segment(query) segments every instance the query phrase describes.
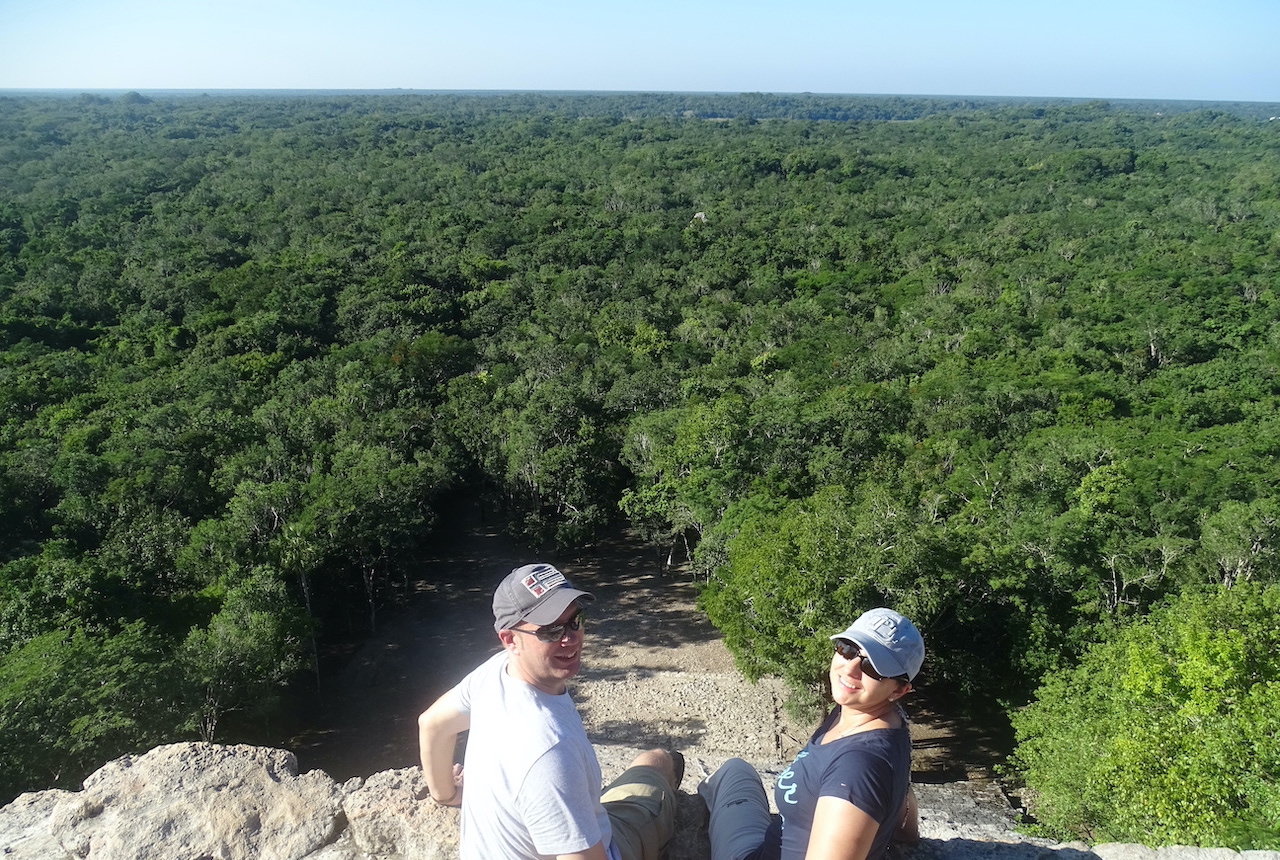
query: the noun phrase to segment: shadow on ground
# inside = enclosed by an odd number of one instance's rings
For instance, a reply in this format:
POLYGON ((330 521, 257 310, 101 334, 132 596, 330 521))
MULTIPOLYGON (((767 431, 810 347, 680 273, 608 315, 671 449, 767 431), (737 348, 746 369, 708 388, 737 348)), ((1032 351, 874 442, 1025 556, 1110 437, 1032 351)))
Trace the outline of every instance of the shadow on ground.
MULTIPOLYGON (((723 648, 712 647, 721 637, 696 607, 696 585, 685 575, 660 576, 652 551, 630 533, 620 532, 590 548, 560 557, 534 552, 511 541, 496 525, 482 522, 474 510, 463 508, 439 532, 450 536, 424 557, 406 606, 384 612, 380 631, 351 654, 322 661, 322 694, 300 702, 297 729, 269 742, 294 750, 302 770, 321 769, 338 781, 418 763, 416 717, 422 710, 500 646, 492 628, 491 595, 498 582, 516 565, 546 560, 562 568, 578 586, 598 596, 590 611, 584 677, 603 682, 623 682, 681 669, 675 647, 692 645, 716 671, 732 671, 732 662, 723 648)), ((1009 746, 1007 721, 995 708, 990 716, 959 711, 959 702, 927 688, 913 695, 914 779, 924 783, 990 779, 1009 746)), ((711 726, 691 718, 685 726, 669 720, 659 725, 601 714, 601 739, 647 746, 678 746, 698 740, 711 726)), ((789 758, 805 739, 787 736, 777 754, 789 758)), ((588 689, 574 692, 583 707, 592 705, 588 689)))
MULTIPOLYGON (((662 649, 693 641, 713 641, 718 635, 708 621, 655 596, 670 588, 692 602, 696 589, 687 579, 659 577, 652 552, 631 534, 623 533, 566 557, 532 551, 513 542, 497 525, 483 522, 475 511, 463 509, 441 527, 440 534, 450 536, 423 558, 406 606, 384 612, 378 633, 349 655, 322 660, 323 687, 320 696, 299 703, 299 725, 282 744, 297 754, 302 770, 321 769, 337 780, 417 764, 416 715, 500 646, 492 626, 491 599, 495 586, 514 566, 543 560, 560 566, 576 585, 598 596, 589 616, 589 660, 630 659, 632 651, 662 649)), ((644 672, 646 666, 633 664, 625 671, 644 672)))

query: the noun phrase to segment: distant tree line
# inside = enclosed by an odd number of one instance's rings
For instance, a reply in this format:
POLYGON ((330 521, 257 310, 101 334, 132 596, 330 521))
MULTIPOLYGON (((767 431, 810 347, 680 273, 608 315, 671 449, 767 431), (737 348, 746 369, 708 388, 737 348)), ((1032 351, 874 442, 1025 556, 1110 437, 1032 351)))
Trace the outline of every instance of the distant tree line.
POLYGON ((787 677, 800 705, 817 702, 830 633, 868 605, 893 604, 928 632, 927 681, 1007 704, 1021 736, 1015 767, 1047 833, 1117 839, 1276 845, 1280 665, 1268 643, 1280 571, 1280 433, 1276 376, 1280 351, 1280 129, 1253 106, 1181 110, 1092 102, 744 95, 549 94, 171 98, 133 95, 0 98, 0 795, 75 781, 111 756, 179 737, 225 738, 270 715, 285 684, 305 683, 322 643, 373 629, 404 593, 445 509, 480 496, 531 542, 576 547, 625 522, 644 534, 659 558, 689 545, 705 608, 748 674, 787 677), (1175 747, 1190 790, 1160 807, 1142 792, 1168 738, 1213 731, 1214 742, 1175 747), (1230 755, 1237 765, 1216 781, 1197 778, 1230 755))

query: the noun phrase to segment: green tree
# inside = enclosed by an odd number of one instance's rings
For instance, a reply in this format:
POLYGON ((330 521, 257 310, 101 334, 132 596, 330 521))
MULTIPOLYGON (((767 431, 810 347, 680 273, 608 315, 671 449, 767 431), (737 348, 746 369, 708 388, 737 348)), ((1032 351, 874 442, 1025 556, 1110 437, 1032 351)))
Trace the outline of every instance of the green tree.
POLYGON ((105 761, 126 753, 143 751, 160 742, 184 736, 183 677, 169 655, 168 644, 141 622, 136 622, 111 635, 94 634, 83 629, 43 633, 0 658, 0 798, 6 802, 18 792, 56 786, 70 789, 105 761))
POLYGON ((1270 848, 1280 847, 1280 732, 1280 628, 1274 623, 1280 608, 1280 586, 1241 583, 1233 587, 1182 595, 1145 618, 1118 628, 1103 641, 1080 654, 1079 665, 1050 674, 1031 705, 1013 715, 1018 744, 1011 766, 1030 791, 1031 809, 1041 831, 1056 837, 1108 841, 1270 848))
POLYGON ((928 629, 931 621, 950 600, 945 547, 939 543, 940 534, 923 523, 913 530, 903 530, 898 520, 914 516, 898 498, 878 487, 857 496, 839 487, 825 487, 806 499, 780 504, 754 496, 735 506, 725 518, 725 561, 716 568, 701 596, 701 603, 750 678, 768 674, 785 677, 800 694, 799 705, 814 704, 821 695, 830 655, 828 637, 844 628, 866 609, 882 605, 894 606, 928 629))
POLYGON ((178 652, 178 661, 194 694, 188 704, 191 725, 204 741, 214 741, 220 721, 229 713, 240 712, 259 719, 271 713, 283 688, 305 664, 305 646, 308 628, 305 616, 292 602, 282 584, 268 568, 257 568, 245 579, 227 591, 220 608, 207 625, 191 629, 178 652))

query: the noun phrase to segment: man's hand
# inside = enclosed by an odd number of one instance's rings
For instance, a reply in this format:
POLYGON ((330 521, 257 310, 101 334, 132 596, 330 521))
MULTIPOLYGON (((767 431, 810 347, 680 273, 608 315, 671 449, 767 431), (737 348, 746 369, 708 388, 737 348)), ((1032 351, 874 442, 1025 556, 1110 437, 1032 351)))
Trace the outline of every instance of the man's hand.
POLYGON ((434 794, 430 794, 431 798, 437 805, 441 806, 459 808, 462 804, 463 780, 463 769, 462 765, 454 763, 452 771, 453 785, 453 790, 451 796, 438 798, 434 794))

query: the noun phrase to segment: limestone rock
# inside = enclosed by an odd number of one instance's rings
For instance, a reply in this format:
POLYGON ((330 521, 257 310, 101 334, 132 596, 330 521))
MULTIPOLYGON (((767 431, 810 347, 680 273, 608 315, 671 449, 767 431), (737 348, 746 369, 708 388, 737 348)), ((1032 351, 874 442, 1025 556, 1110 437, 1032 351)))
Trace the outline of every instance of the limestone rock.
POLYGON ((453 860, 458 856, 459 814, 457 809, 440 807, 429 800, 426 784, 418 767, 376 773, 346 795, 343 804, 352 842, 363 852, 381 857, 405 856, 425 860, 453 860))
POLYGON ((1155 860, 1155 850, 1144 845, 1132 843, 1102 843, 1093 848, 1094 853, 1102 860, 1155 860))
POLYGON ((74 797, 73 793, 57 790, 23 794, 0 810, 0 851, 5 860, 50 860, 54 858, 69 857, 53 834, 51 818, 58 805, 68 798, 74 797))
MULTIPOLYGON (((0 860, 408 860, 458 860, 458 812, 429 802, 419 768, 389 770, 339 785, 320 770, 300 775, 292 752, 248 746, 175 744, 113 761, 89 777, 79 793, 56 790, 25 794, 0 810, 0 860)), ((915 847, 894 847, 889 860, 1280 860, 1276 852, 1170 847, 1154 849, 1142 845, 1057 843, 1016 833, 1016 814, 995 785, 966 782, 918 786, 923 840, 915 847)), ((675 835, 668 851, 669 860, 707 860, 706 808, 696 793, 696 783, 713 763, 687 760, 686 780, 680 791, 675 835)), ((606 779, 634 754, 633 749, 600 747, 606 779)), ((769 783, 776 774, 761 766, 762 779, 769 783)))
POLYGON ((1200 848, 1181 846, 1168 846, 1156 849, 1156 860, 1239 860, 1238 852, 1224 848, 1200 848))
MULTIPOLYGON (((33 797, 53 796, 53 804, 44 801, 50 838, 60 849, 30 856, 89 858, 93 860, 165 860, 205 858, 221 860, 300 860, 338 839, 345 826, 340 788, 325 774, 315 771, 299 776, 293 753, 265 748, 191 743, 161 746, 142 756, 125 756, 104 766, 85 780, 83 792, 41 793, 33 797)), ((40 832, 30 830, 14 844, 35 846, 40 832)), ((11 837, 5 828, 0 834, 7 848, 11 837)))

